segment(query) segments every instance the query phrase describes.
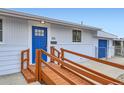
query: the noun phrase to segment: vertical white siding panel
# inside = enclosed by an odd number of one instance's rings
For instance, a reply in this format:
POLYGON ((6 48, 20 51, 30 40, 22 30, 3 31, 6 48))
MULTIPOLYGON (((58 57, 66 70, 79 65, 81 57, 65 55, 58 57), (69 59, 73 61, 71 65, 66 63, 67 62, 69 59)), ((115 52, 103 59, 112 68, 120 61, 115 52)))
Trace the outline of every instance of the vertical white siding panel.
POLYGON ((3 29, 4 37, 3 35, 4 39, 4 44, 1 44, 0 47, 0 75, 10 74, 12 73, 19 72, 20 70, 20 51, 24 49, 27 49, 28 47, 28 32, 29 34, 28 25, 28 21, 23 19, 20 19, 12 17, 5 17, 4 15, 3 20, 3 29))
POLYGON ((4 31, 5 38, 5 42, 6 44, 15 45, 19 45, 23 46, 24 45, 25 46, 26 45, 27 47, 28 43, 28 38, 27 40, 28 34, 28 24, 27 20, 19 19, 10 17, 6 17, 4 31))

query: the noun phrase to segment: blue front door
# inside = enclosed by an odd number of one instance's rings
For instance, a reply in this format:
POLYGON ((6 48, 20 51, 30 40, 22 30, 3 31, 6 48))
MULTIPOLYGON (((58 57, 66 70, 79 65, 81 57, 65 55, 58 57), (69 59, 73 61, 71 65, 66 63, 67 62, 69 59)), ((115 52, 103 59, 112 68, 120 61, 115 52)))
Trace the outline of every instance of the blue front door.
POLYGON ((107 57, 107 40, 105 40, 99 39, 98 46, 98 58, 103 58, 107 57))
MULTIPOLYGON (((36 51, 36 49, 42 49, 46 51, 47 51, 47 28, 43 27, 32 26, 32 63, 35 63, 36 51)), ((43 54, 42 57, 46 62, 47 60, 47 56, 43 54)))

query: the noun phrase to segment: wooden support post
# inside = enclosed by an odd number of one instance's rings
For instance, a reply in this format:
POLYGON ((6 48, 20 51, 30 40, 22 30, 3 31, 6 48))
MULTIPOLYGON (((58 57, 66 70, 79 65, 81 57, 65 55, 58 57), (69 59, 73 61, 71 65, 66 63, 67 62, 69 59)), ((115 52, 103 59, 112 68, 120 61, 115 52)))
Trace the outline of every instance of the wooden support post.
POLYGON ((40 53, 38 49, 36 49, 36 58, 35 59, 36 63, 36 67, 35 71, 36 75, 36 79, 38 82, 39 78, 39 65, 40 57, 40 53))
POLYGON ((21 73, 23 69, 23 52, 21 52, 21 73))
MULTIPOLYGON (((61 49, 61 56, 60 58, 63 62, 64 60, 64 51, 61 47, 60 51, 61 49)), ((61 67, 64 67, 62 65, 61 63, 61 67)))
MULTIPOLYGON (((55 54, 53 52, 53 47, 50 47, 50 51, 51 55, 55 54)), ((50 58, 50 62, 54 63, 52 62, 54 62, 52 58, 50 58)))
MULTIPOLYGON (((53 56, 55 56, 55 50, 53 46, 53 56)), ((53 60, 52 58, 54 64, 55 61, 54 58, 53 60)))
POLYGON ((61 47, 60 51, 61 49, 61 60, 64 60, 64 51, 61 47))
MULTIPOLYGON (((58 52, 58 57, 60 60, 60 52, 58 52)), ((59 65, 60 65, 59 61, 58 64, 59 65)))
POLYGON ((39 80, 41 83, 42 75, 42 53, 39 49, 39 55, 40 53, 39 60, 39 66, 38 64, 39 68, 38 66, 39 74, 39 80))
POLYGON ((27 68, 29 66, 30 56, 29 55, 30 53, 30 49, 28 49, 27 52, 27 68))

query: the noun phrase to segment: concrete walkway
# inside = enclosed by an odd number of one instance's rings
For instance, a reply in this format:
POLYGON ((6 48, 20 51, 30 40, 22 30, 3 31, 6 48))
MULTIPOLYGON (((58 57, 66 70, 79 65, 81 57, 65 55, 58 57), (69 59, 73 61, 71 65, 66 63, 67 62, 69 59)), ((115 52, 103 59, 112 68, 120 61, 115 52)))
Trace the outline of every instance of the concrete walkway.
POLYGON ((115 63, 121 64, 124 65, 124 57, 115 57, 111 58, 107 59, 107 60, 112 62, 115 63))
POLYGON ((2 76, 0 76, 0 85, 40 85, 40 83, 38 82, 36 82, 28 84, 25 80, 21 73, 17 73, 8 75, 2 76))
MULTIPOLYGON (((120 80, 124 82, 124 70, 117 68, 107 65, 93 61, 90 60, 81 62, 81 60, 77 63, 79 63, 87 67, 99 72, 114 78, 120 80)), ((120 64, 124 65, 124 58, 120 57, 113 57, 115 58, 107 59, 107 60, 111 61, 111 62, 120 64)))

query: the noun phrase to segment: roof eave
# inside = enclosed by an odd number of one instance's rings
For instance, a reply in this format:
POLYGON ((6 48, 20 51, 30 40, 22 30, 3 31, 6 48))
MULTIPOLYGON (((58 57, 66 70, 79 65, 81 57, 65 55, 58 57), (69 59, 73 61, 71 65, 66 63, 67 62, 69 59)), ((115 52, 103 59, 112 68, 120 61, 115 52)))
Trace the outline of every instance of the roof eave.
POLYGON ((90 26, 82 25, 74 23, 61 20, 50 18, 42 16, 39 16, 31 14, 20 12, 15 11, 6 9, 0 9, 0 14, 4 15, 17 17, 26 19, 30 20, 34 20, 39 21, 44 20, 46 22, 51 23, 58 24, 62 25, 67 26, 77 27, 78 28, 91 30, 96 31, 101 31, 101 29, 99 28, 90 26))

